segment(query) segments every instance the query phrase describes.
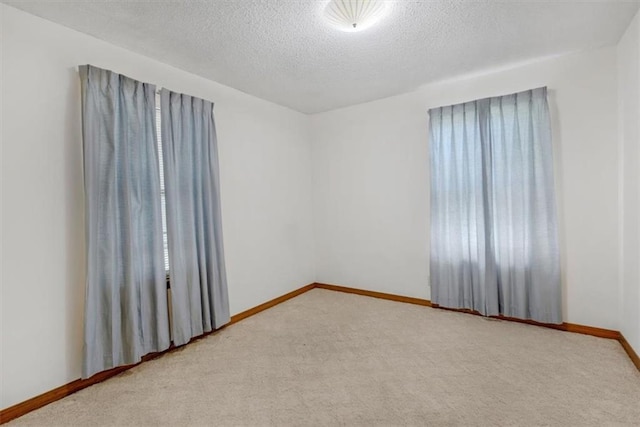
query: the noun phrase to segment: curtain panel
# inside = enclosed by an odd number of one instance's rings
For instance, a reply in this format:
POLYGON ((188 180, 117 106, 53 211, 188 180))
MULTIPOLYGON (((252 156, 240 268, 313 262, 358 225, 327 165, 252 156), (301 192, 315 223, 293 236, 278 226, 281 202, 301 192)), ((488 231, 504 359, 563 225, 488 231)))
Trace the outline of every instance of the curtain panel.
POLYGON ((559 249, 554 184, 551 131, 546 87, 504 96, 490 98, 430 110, 431 195, 431 243, 430 270, 433 302, 446 307, 473 309, 485 315, 502 315, 551 323, 562 323, 559 249))
POLYGON ((212 102, 162 89, 161 94, 162 139, 166 201, 166 212, 169 250, 172 311, 172 334, 175 345, 186 344, 191 338, 220 327, 229 322, 230 318, 224 257, 220 202, 219 169, 216 133, 212 102))
POLYGON ((163 252, 159 170, 155 124, 155 87, 106 70, 91 66, 80 66, 82 107, 87 266, 82 377, 86 378, 96 373, 116 366, 136 363, 146 354, 167 349, 170 344, 168 310, 163 252))

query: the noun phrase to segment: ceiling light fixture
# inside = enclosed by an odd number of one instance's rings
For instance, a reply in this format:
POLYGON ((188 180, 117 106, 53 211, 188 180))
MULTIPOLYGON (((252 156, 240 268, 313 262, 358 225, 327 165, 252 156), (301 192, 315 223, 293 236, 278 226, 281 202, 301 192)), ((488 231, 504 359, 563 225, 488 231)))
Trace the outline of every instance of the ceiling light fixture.
POLYGON ((389 4, 388 0, 330 0, 324 10, 325 19, 331 24, 342 31, 353 32, 361 31, 367 29, 380 20, 387 12, 389 8, 389 4))

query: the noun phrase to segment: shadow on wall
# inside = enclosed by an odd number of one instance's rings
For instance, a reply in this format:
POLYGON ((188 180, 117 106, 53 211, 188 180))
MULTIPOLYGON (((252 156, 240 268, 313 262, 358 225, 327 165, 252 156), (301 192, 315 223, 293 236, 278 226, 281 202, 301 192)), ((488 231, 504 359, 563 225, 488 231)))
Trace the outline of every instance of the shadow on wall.
POLYGON ((73 377, 79 377, 82 363, 83 328, 85 285, 85 232, 84 209, 84 194, 81 117, 81 97, 79 76, 77 67, 68 68, 67 92, 65 101, 64 158, 65 181, 64 196, 64 217, 66 221, 66 232, 65 241, 61 242, 67 255, 66 260, 66 299, 71 309, 66 310, 66 320, 65 341, 67 372, 74 372, 73 377))
POLYGON ((567 319, 568 306, 567 277, 567 254, 568 249, 566 239, 566 219, 564 201, 564 186, 562 168, 563 163, 562 152, 562 142, 561 138, 562 132, 560 113, 557 102, 557 91, 548 88, 547 93, 551 119, 553 152, 554 160, 554 176, 556 195, 556 199, 560 253, 560 266, 562 301, 562 307, 563 319, 567 319))

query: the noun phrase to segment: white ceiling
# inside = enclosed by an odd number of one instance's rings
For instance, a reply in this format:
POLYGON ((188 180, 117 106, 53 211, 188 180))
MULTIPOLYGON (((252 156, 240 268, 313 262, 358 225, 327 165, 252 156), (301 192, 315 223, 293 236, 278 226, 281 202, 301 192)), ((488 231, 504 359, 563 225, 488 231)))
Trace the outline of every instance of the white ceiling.
POLYGON ((320 112, 410 91, 424 84, 467 73, 539 57, 592 48, 616 43, 640 6, 640 0, 618 1, 430 0, 414 1, 394 0, 389 15, 373 27, 358 33, 344 33, 326 24, 321 17, 326 0, 276 0, 142 1, 0 0, 15 7, 245 92, 305 113, 320 112))

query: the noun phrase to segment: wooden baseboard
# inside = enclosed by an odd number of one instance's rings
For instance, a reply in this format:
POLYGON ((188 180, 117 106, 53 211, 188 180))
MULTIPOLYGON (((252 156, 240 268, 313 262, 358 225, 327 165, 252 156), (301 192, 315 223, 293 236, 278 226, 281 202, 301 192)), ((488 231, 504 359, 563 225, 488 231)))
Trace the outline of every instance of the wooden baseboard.
MULTIPOLYGON (((156 358, 177 348, 173 345, 169 348, 161 352, 150 353, 144 356, 141 361, 135 364, 116 367, 105 371, 100 372, 87 379, 78 379, 49 391, 0 411, 0 425, 12 420, 63 398, 83 389, 106 380, 132 368, 142 363, 156 358)), ((201 338, 196 336, 192 341, 201 338)))
POLYGON ((293 291, 255 307, 235 315, 231 317, 231 319, 228 325, 236 323, 246 318, 254 315, 258 313, 295 297, 308 291, 309 291, 315 287, 315 283, 313 283, 293 291))
POLYGON ((63 398, 89 386, 103 381, 129 369, 135 365, 119 367, 98 373, 89 379, 78 379, 37 396, 0 411, 0 424, 3 424, 34 410, 38 409, 48 404, 63 398))
MULTIPOLYGON (((532 320, 516 318, 501 315, 489 316, 489 317, 501 320, 526 324, 536 326, 559 330, 568 332, 584 334, 603 338, 620 340, 619 339, 621 335, 619 331, 612 330, 577 324, 569 323, 565 322, 561 324, 544 323, 532 320)), ((449 311, 452 311, 476 315, 483 315, 477 311, 466 309, 459 309, 443 307, 436 304, 432 304, 432 307, 449 311)))
POLYGON ((621 336, 619 331, 576 324, 568 323, 563 323, 560 329, 568 332, 584 334, 609 339, 620 340, 621 336))
POLYGON ((620 336, 619 340, 622 346, 630 358, 632 362, 636 367, 640 372, 640 358, 639 356, 634 350, 623 335, 621 333, 620 336))
MULTIPOLYGON (((3 424, 37 409, 61 399, 85 388, 103 381, 119 374, 139 364, 175 350, 178 347, 172 346, 168 349, 162 352, 152 353, 143 357, 141 362, 131 365, 122 366, 98 373, 87 379, 78 379, 37 396, 12 406, 0 411, 0 424, 3 424)), ((231 317, 230 322, 223 327, 211 332, 193 338, 190 343, 215 333, 231 325, 308 291, 314 288, 316 284, 311 284, 264 303, 258 306, 235 315, 231 317)))
POLYGON ((398 295, 353 288, 342 286, 320 283, 315 283, 315 288, 317 288, 360 295, 406 303, 431 307, 432 305, 429 300, 411 297, 402 296, 398 295))

